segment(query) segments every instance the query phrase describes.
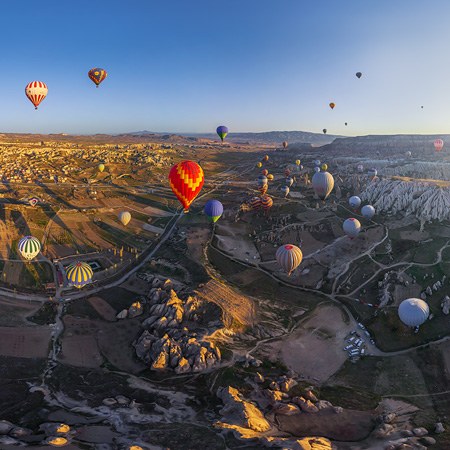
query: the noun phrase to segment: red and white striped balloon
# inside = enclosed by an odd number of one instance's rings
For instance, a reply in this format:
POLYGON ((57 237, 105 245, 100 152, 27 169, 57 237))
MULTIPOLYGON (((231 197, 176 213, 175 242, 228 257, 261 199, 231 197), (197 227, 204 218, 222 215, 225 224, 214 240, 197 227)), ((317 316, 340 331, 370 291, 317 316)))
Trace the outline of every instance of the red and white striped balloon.
POLYGON ((25 91, 27 98, 32 102, 36 109, 38 109, 38 106, 47 95, 48 91, 47 85, 40 81, 32 81, 26 86, 25 91))
POLYGON ((436 139, 434 142, 434 146, 436 150, 437 151, 441 151, 444 145, 444 141, 441 139, 436 139))

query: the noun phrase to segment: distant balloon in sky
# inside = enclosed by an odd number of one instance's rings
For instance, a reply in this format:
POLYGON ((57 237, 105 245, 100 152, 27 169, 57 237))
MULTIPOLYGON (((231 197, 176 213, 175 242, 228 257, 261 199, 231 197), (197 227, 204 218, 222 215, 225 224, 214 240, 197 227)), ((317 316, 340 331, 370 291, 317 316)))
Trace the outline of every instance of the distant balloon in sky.
POLYGON ((288 143, 289 142, 285 141, 282 143, 283 147, 283 148, 287 148, 288 147, 288 143))
POLYGON ((303 257, 302 252, 300 248, 294 245, 290 244, 286 244, 279 247, 276 253, 276 257, 277 261, 281 268, 287 272, 288 276, 301 264, 303 257))
POLYGON ((40 81, 32 81, 26 86, 25 91, 27 98, 32 102, 36 109, 38 109, 39 104, 44 100, 48 93, 48 89, 46 84, 40 81))
POLYGON ((223 213, 223 206, 221 202, 217 200, 213 199, 211 199, 205 204, 204 211, 205 215, 207 216, 210 221, 214 223, 217 222, 223 213))
POLYGON ((131 219, 131 215, 130 212, 126 211, 123 211, 119 213, 118 218, 121 223, 125 226, 127 226, 131 219))
POLYGON ((365 218, 370 220, 375 214, 375 208, 371 205, 366 205, 362 207, 361 212, 361 213, 365 218))
POLYGON ((20 253, 25 259, 30 261, 36 257, 39 253, 41 249, 41 245, 40 241, 36 237, 30 236, 26 236, 19 240, 18 249, 20 253))
POLYGON ((356 75, 356 76, 359 80, 362 76, 362 73, 361 72, 357 72, 356 75))
POLYGON ((312 185, 314 190, 316 194, 321 200, 325 200, 330 194, 334 187, 334 179, 332 175, 328 172, 320 172, 319 168, 319 172, 314 174, 312 178, 312 185))
POLYGON ((98 165, 98 168, 99 172, 103 172, 105 168, 105 165, 101 163, 98 165))
POLYGON ((298 167, 301 163, 301 160, 297 159, 295 162, 295 163, 298 167))
POLYGON ((321 161, 319 160, 314 160, 313 162, 315 166, 320 166, 321 165, 321 161))
POLYGON ((267 177, 268 181, 273 181, 274 177, 274 175, 272 174, 268 174, 267 177))
POLYGON ((398 310, 398 314, 401 321, 406 325, 410 327, 416 327, 421 325, 428 319, 429 315, 429 307, 427 303, 421 299, 417 298, 408 298, 400 303, 398 310))
POLYGON ((323 130, 324 135, 325 134, 327 133, 327 129, 325 127, 323 130))
POLYGON ((345 124, 346 127, 348 125, 346 121, 345 124))
POLYGON ((437 152, 442 150, 444 145, 444 141, 441 139, 436 139, 434 142, 434 146, 437 152))
POLYGON ((421 109, 425 108, 423 107, 425 106, 421 106, 421 109))
POLYGON ((267 176, 269 173, 268 169, 263 169, 261 172, 261 173, 263 176, 267 176))
POLYGON ((269 155, 265 155, 263 158, 263 161, 267 162, 269 159, 269 155))
POLYGON ((266 175, 260 175, 258 178, 257 183, 258 181, 258 187, 260 187, 268 184, 268 179, 266 175))
POLYGON ((357 219, 353 218, 348 218, 350 219, 345 220, 343 224, 343 229, 346 235, 350 237, 352 239, 356 237, 359 233, 361 229, 361 225, 359 221, 357 219))
POLYGON ((258 162, 256 165, 257 168, 261 168, 262 166, 262 162, 258 162))
POLYGON ((199 164, 193 161, 186 160, 180 162, 172 167, 169 174, 169 181, 172 190, 182 205, 185 213, 187 213, 191 204, 201 191, 204 183, 204 175, 203 170, 199 164))
POLYGON ((332 102, 330 103, 329 104, 330 108, 333 109, 334 109, 336 105, 334 105, 336 104, 332 102))
POLYGON ((107 76, 107 72, 104 69, 100 68, 94 68, 90 70, 89 69, 88 75, 90 79, 94 82, 97 88, 99 87, 99 86, 107 76))
POLYGON ((320 167, 322 171, 327 171, 328 169, 328 165, 326 163, 322 163, 320 167))
POLYGON ((357 207, 358 209, 361 204, 361 199, 357 196, 351 196, 349 200, 349 204, 352 208, 356 209, 357 207))
POLYGON ((216 132, 220 138, 222 142, 223 142, 227 135, 229 131, 227 127, 223 125, 217 127, 216 132))

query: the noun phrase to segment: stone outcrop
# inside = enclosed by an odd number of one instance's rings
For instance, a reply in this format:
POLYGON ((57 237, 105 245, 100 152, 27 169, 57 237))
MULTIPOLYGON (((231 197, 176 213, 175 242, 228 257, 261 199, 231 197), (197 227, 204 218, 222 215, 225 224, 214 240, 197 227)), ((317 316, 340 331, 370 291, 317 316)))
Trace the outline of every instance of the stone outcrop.
POLYGON ((148 302, 148 316, 141 324, 146 328, 134 344, 137 356, 154 370, 174 370, 178 375, 190 372, 200 372, 212 368, 222 360, 220 351, 213 342, 206 339, 211 329, 205 318, 208 312, 208 308, 219 308, 215 305, 211 306, 204 301, 188 295, 186 300, 179 298, 170 280, 163 282, 155 278, 151 283, 155 285, 150 291, 148 302), (189 329, 193 321, 197 323, 195 332, 189 329))

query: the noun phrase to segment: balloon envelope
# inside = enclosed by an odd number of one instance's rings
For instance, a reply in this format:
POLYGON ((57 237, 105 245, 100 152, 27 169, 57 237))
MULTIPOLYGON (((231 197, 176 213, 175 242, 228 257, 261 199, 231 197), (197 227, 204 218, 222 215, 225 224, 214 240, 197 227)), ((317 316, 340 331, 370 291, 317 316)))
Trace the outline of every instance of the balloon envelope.
POLYGON ((322 171, 327 171, 328 169, 328 165, 324 163, 324 165, 323 163, 320 167, 322 171))
POLYGON ((412 327, 416 327, 421 325, 428 319, 429 315, 429 308, 428 304, 424 301, 420 299, 416 298, 409 298, 401 302, 398 309, 398 314, 401 321, 406 325, 412 327))
POLYGON ((27 260, 31 260, 35 258, 39 253, 41 249, 41 245, 40 241, 36 237, 30 236, 26 236, 19 240, 18 249, 21 255, 27 260))
POLYGON ((36 109, 38 109, 39 104, 44 100, 48 93, 48 89, 46 84, 40 81, 32 81, 25 87, 25 91, 27 98, 32 102, 36 109))
POLYGON ((278 263, 288 274, 289 277, 293 271, 301 264, 303 257, 302 252, 300 248, 294 245, 286 244, 279 247, 276 253, 276 258, 278 263))
POLYGON ((129 223, 131 219, 131 215, 130 212, 126 211, 123 211, 119 213, 118 217, 120 222, 125 226, 129 223))
POLYGON ((361 210, 361 214, 367 219, 371 219, 375 214, 375 208, 371 205, 364 205, 361 210))
POLYGON ((314 190, 317 195, 321 200, 325 200, 330 194, 334 187, 334 179, 332 175, 328 172, 318 172, 313 175, 312 180, 312 185, 314 190))
POLYGON ((289 194, 290 190, 289 186, 285 185, 287 186, 282 187, 281 189, 283 193, 285 196, 285 197, 289 194))
POLYGON ((105 168, 105 165, 101 163, 101 164, 98 165, 98 168, 99 172, 103 172, 105 168))
POLYGON ((356 237, 359 233, 361 229, 361 225, 359 221, 357 219, 353 218, 348 218, 350 219, 345 220, 343 224, 343 229, 346 235, 352 238, 356 237))
POLYGON ((361 72, 357 72, 356 75, 356 76, 358 79, 361 78, 362 74, 361 72))
POLYGON ((223 142, 227 135, 229 131, 227 127, 223 125, 217 127, 216 132, 221 139, 222 143, 223 142))
POLYGON ((273 205, 273 200, 270 196, 266 195, 263 195, 259 198, 261 198, 261 207, 265 210, 266 210, 270 209, 273 205))
POLYGON ((259 197, 253 197, 250 201, 250 207, 253 209, 257 209, 261 207, 261 198, 259 197))
POLYGON ((100 68, 94 68, 90 70, 89 70, 88 74, 89 78, 93 81, 97 88, 100 85, 107 76, 107 72, 104 69, 100 68))
POLYGON ((169 173, 169 181, 172 190, 182 205, 185 213, 187 213, 191 204, 201 191, 204 183, 204 174, 200 165, 193 161, 185 160, 173 166, 169 173))
POLYGON ((324 135, 325 134, 327 133, 327 129, 325 127, 323 130, 324 135))
POLYGON ((283 148, 287 148, 288 147, 288 143, 289 142, 285 141, 282 143, 283 147, 283 148))
POLYGON ((68 267, 66 271, 67 277, 69 284, 77 288, 81 288, 91 282, 93 277, 93 272, 89 264, 79 261, 72 264, 68 267))
POLYGON ((261 173, 263 176, 267 176, 269 173, 270 172, 266 169, 263 169, 261 173))
POLYGON ((442 150, 444 145, 444 141, 441 139, 436 139, 434 142, 434 146, 437 152, 442 150))
POLYGON ((331 109, 334 109, 335 105, 335 103, 331 102, 329 105, 331 109))
POLYGON ((263 175, 260 175, 258 178, 258 186, 260 187, 268 184, 268 180, 267 176, 263 175))
POLYGON ((361 199, 357 196, 351 196, 349 200, 349 205, 353 208, 358 208, 361 204, 361 199))
POLYGON ((273 181, 274 177, 273 174, 268 174, 267 177, 268 181, 273 181))
POLYGON ((213 199, 211 199, 205 204, 204 211, 205 214, 211 222, 215 223, 220 218, 223 213, 223 206, 221 202, 217 200, 213 199))
POLYGON ((299 159, 295 161, 295 163, 298 167, 301 163, 301 159, 300 161, 299 159))

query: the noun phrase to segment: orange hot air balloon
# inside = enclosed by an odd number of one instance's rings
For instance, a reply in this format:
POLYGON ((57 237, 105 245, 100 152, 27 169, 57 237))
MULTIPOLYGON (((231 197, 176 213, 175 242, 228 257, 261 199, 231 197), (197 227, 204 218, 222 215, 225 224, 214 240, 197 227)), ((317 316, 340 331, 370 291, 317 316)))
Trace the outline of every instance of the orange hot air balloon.
POLYGON ((329 105, 331 109, 334 109, 335 105, 335 103, 331 102, 329 105))
POLYGON ((201 191, 204 183, 204 175, 203 170, 200 165, 193 161, 185 160, 173 166, 170 171, 169 178, 170 185, 172 190, 182 205, 185 213, 187 213, 191 204, 201 191))
POLYGON ((263 161, 268 161, 269 160, 269 156, 267 155, 266 154, 263 158, 263 161))
POLYGON ((267 176, 269 173, 267 169, 263 169, 261 173, 263 174, 261 175, 267 176))

